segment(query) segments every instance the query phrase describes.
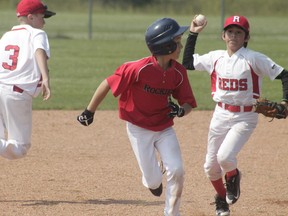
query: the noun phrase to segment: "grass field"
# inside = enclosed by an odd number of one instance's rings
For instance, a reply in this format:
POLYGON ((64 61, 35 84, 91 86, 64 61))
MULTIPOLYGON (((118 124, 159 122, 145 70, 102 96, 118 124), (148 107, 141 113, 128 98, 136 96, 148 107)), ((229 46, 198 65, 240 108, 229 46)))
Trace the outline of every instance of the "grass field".
MULTIPOLYGON (((34 100, 33 109, 82 109, 86 106, 99 83, 107 76, 113 73, 116 68, 124 62, 134 60, 149 55, 149 52, 144 41, 144 36, 147 26, 155 20, 162 17, 169 16, 169 14, 152 15, 148 14, 112 14, 108 13, 104 14, 94 14, 92 23, 93 29, 92 41, 88 39, 88 15, 83 13, 78 13, 58 12, 56 16, 46 20, 45 30, 48 34, 51 48, 51 57, 49 64, 51 74, 52 96, 51 100, 43 103, 41 97, 34 100)), ((288 69, 288 50, 286 46, 288 39, 288 29, 283 27, 288 18, 278 17, 249 17, 251 28, 251 38, 249 44, 249 48, 262 52, 284 67, 288 69)), ((220 17, 216 17, 208 16, 208 25, 198 39, 196 52, 203 53, 216 49, 224 49, 225 47, 220 38, 221 28, 220 24, 221 22, 220 17)), ((199 72, 189 72, 189 77, 196 97, 198 102, 198 109, 213 109, 214 104, 210 96, 210 80, 207 73, 199 72)), ((264 81, 263 96, 269 98, 276 100, 280 100, 282 95, 281 86, 281 81, 276 81, 272 82, 266 78, 264 81)), ((17 23, 14 11, 0 11, 0 16, 1 20, 0 29, 1 34, 17 23)), ((110 93, 101 105, 99 109, 116 109, 118 103, 110 93)), ((193 15, 189 16, 184 16, 174 15, 173 17, 182 25, 189 25, 193 15)), ((185 33, 182 41, 184 45, 187 36, 185 33)), ((182 61, 182 57, 178 60, 182 61)))

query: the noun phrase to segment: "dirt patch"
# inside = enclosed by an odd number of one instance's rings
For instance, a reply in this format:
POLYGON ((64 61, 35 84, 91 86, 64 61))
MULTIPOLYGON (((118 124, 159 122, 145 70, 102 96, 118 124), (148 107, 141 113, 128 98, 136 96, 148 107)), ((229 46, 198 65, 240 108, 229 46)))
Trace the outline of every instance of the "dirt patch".
MULTIPOLYGON (((1 169, 0 176, 1 187, 0 194, 0 215, 11 216, 67 215, 80 216, 115 216, 163 216, 164 198, 163 194, 160 198, 153 197, 147 189, 141 184, 141 175, 125 131, 125 123, 118 119, 117 111, 100 111, 96 113, 94 123, 88 127, 82 126, 75 120, 80 111, 33 111, 33 126, 32 147, 26 157, 20 160, 10 161, 0 158, 1 169)), ((253 135, 238 157, 239 161, 239 167, 243 175, 241 186, 241 198, 231 209, 231 215, 244 216, 250 215, 257 216, 288 216, 288 191, 287 187, 288 177, 288 169, 287 120, 275 120, 271 122, 266 118, 261 116, 257 127, 253 135)), ((206 148, 206 142, 209 123, 212 115, 212 111, 195 111, 186 117, 175 121, 175 127, 181 146, 186 171, 185 180, 185 186, 182 198, 181 211, 181 216, 207 216, 214 215, 214 206, 210 205, 213 200, 214 192, 203 171, 203 166, 206 148)))

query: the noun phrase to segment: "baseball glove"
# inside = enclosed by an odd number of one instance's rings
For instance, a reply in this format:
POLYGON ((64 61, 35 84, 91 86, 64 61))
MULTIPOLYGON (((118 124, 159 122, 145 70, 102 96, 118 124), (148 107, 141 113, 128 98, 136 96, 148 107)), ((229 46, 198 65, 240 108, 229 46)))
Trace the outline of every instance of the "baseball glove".
POLYGON ((287 106, 284 104, 275 102, 265 99, 258 99, 254 105, 255 112, 260 113, 267 117, 280 119, 284 119, 287 117, 288 113, 287 106))

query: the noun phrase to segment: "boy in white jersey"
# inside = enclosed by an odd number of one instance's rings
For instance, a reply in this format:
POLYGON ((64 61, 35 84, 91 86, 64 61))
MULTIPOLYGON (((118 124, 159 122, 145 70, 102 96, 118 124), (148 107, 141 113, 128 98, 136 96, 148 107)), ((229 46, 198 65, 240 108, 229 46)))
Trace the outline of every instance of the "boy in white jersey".
POLYGON ((17 14, 19 25, 15 26, 3 35, 0 41, 0 155, 8 159, 16 159, 24 157, 27 153, 31 145, 32 119, 32 99, 38 95, 42 89, 43 100, 48 100, 51 95, 47 61, 50 57, 50 50, 47 35, 42 29, 45 23, 44 18, 48 18, 56 14, 47 10, 47 7, 39 0, 21 0, 17 6, 17 14), (7 135, 4 134, 7 130, 7 135))
POLYGON ((246 48, 250 37, 250 29, 248 20, 243 16, 231 16, 226 19, 223 29, 222 38, 226 45, 226 50, 220 50, 212 51, 204 55, 194 54, 196 40, 198 35, 206 25, 207 21, 202 25, 198 27, 195 19, 191 21, 190 31, 185 48, 183 58, 183 65, 188 69, 192 70, 207 71, 211 77, 211 86, 212 96, 216 104, 209 130, 206 160, 204 166, 205 172, 212 184, 217 194, 215 197, 216 211, 216 216, 225 216, 230 215, 229 205, 234 204, 238 199, 240 195, 240 184, 241 174, 237 167, 237 155, 248 140, 256 126, 258 121, 258 114, 253 111, 253 104, 261 95, 262 80, 264 76, 268 76, 272 80, 281 78, 283 90, 282 102, 287 108, 288 94, 288 72, 282 67, 263 54, 246 48), (225 179, 225 185, 222 179, 223 175, 225 179))

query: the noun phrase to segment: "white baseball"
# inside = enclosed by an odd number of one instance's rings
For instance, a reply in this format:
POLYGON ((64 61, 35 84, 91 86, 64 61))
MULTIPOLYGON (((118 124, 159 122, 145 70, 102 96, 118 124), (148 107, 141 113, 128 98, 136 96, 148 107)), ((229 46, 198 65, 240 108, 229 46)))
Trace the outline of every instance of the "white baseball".
POLYGON ((200 14, 195 18, 195 21, 197 25, 197 26, 201 26, 205 23, 206 19, 206 17, 204 15, 200 14))

